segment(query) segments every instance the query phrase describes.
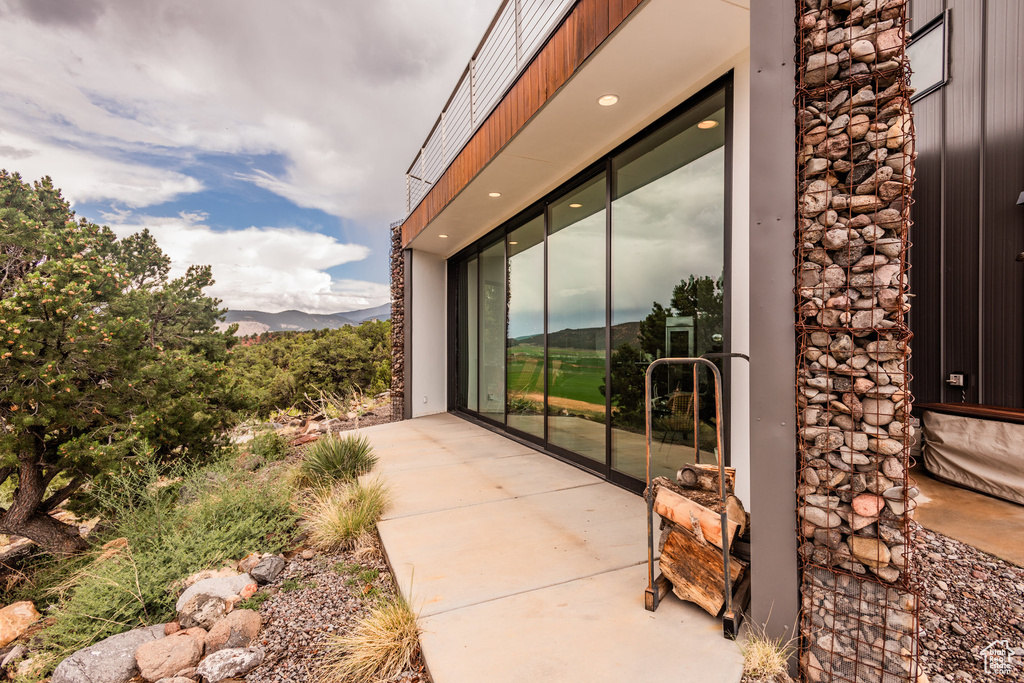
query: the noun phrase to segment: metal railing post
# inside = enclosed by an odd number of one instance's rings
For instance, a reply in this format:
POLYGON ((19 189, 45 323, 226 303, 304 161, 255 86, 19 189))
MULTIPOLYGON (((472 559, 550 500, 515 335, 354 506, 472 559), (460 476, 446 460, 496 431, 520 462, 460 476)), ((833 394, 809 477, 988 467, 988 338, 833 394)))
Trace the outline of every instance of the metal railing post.
POLYGON ((406 173, 405 177, 406 181, 406 214, 408 215, 411 211, 411 177, 409 173, 406 173))
POLYGON ((522 54, 521 29, 522 25, 521 16, 521 0, 515 0, 514 11, 515 48, 516 66, 517 74, 520 69, 522 54))
POLYGON ((441 117, 441 162, 442 168, 446 166, 446 116, 447 112, 442 110, 441 117))
POLYGON ((421 183, 426 182, 425 163, 425 156, 426 148, 425 146, 421 148, 420 157, 420 170, 419 179, 421 183))
POLYGON ((474 59, 469 62, 470 88, 470 127, 471 131, 475 127, 476 115, 476 60, 474 59))

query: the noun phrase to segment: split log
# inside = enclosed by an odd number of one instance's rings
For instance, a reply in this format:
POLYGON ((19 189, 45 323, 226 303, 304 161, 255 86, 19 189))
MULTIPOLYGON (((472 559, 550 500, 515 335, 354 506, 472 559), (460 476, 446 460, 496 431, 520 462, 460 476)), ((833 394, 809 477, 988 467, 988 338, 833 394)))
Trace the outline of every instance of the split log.
MULTIPOLYGON (((684 529, 674 528, 669 533, 659 560, 660 569, 673 586, 673 592, 681 599, 695 603, 714 616, 720 613, 725 603, 724 595, 725 577, 721 552, 709 544, 702 544, 691 534, 684 529)), ((747 563, 730 557, 730 578, 733 589, 747 568, 747 563)))
MULTIPOLYGON (((653 510, 664 518, 687 530, 695 528, 693 520, 697 522, 694 536, 703 536, 703 539, 719 548, 723 548, 723 533, 720 514, 713 511, 665 487, 658 487, 653 510)), ((731 544, 741 526, 734 521, 728 519, 726 535, 731 544)))
POLYGON ((742 537, 749 521, 749 517, 744 508, 742 501, 734 495, 730 495, 726 504, 726 510, 728 519, 739 525, 738 535, 742 537))
MULTIPOLYGON (((716 493, 720 493, 720 473, 717 465, 687 464, 677 471, 677 481, 683 488, 698 489, 716 493)), ((735 489, 735 468, 725 467, 726 481, 726 493, 732 493, 735 489)))

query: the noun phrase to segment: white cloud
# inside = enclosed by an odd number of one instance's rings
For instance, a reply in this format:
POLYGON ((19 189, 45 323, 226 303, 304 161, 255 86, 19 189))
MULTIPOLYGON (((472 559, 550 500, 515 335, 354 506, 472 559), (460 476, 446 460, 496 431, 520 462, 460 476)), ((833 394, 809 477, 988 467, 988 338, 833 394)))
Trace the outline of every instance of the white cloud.
POLYGON ((124 161, 79 149, 47 143, 0 129, 0 159, 16 160, 8 169, 19 171, 26 182, 37 180, 47 175, 51 176, 55 185, 72 204, 91 201, 109 201, 132 207, 146 206, 174 199, 182 195, 201 191, 204 185, 198 180, 180 173, 124 161))
POLYGON ((0 40, 8 57, 0 62, 0 130, 32 140, 30 159, 3 158, 24 175, 48 173, 84 197, 109 199, 137 206, 152 205, 175 193, 196 191, 196 181, 137 165, 137 175, 114 174, 106 195, 99 194, 100 183, 75 179, 102 165, 113 149, 132 159, 144 154, 188 161, 200 154, 280 154, 285 168, 256 168, 242 177, 299 204, 349 218, 387 221, 402 215, 405 171, 500 1, 496 0, 437 0, 428 3, 398 0, 328 3, 318 0, 225 0, 214 3, 144 2, 99 2, 92 0, 0 0, 0 40))
POLYGON ((273 312, 294 309, 317 313, 332 313, 376 306, 390 300, 388 285, 349 279, 333 279, 326 269, 367 258, 369 251, 364 245, 340 243, 331 236, 291 228, 251 227, 244 230, 217 231, 202 223, 206 216, 201 213, 183 213, 177 217, 129 216, 122 213, 111 217, 123 219, 110 226, 121 238, 148 228, 172 262, 172 276, 181 275, 191 265, 211 265, 216 283, 206 292, 223 300, 229 308, 273 312))

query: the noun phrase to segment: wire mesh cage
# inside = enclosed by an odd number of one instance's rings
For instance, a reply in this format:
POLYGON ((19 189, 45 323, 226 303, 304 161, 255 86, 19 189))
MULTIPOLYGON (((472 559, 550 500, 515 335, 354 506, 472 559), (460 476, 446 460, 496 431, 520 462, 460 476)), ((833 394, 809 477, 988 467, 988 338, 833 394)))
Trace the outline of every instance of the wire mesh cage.
POLYGON ((909 474, 912 437, 909 359, 912 334, 906 322, 910 304, 907 254, 914 175, 915 141, 906 55, 907 21, 905 0, 798 0, 796 129, 797 179, 796 287, 798 452, 797 510, 802 596, 800 631, 802 676, 809 681, 911 681, 917 676, 918 591, 912 570, 914 483, 909 474))

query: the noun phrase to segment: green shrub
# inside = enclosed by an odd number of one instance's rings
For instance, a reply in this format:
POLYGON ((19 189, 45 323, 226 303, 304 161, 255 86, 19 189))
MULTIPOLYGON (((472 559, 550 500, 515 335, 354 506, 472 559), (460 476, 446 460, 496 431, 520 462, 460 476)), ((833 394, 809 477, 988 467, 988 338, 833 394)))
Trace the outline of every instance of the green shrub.
POLYGON ((312 495, 304 515, 312 544, 325 550, 349 549, 359 544, 371 534, 390 502, 390 493, 388 488, 380 479, 364 484, 356 482, 338 486, 333 489, 324 489, 312 495))
POLYGON ((265 483, 249 474, 209 468, 171 479, 151 477, 146 481, 147 467, 140 472, 125 473, 115 485, 105 490, 104 507, 113 511, 114 524, 105 537, 126 537, 128 546, 112 557, 83 566, 62 587, 63 598, 57 604, 55 624, 46 631, 48 649, 61 657, 115 633, 173 619, 178 591, 171 588, 192 572, 221 565, 225 560, 239 558, 252 551, 278 552, 289 546, 297 519, 290 504, 291 490, 277 479, 265 483))
POLYGON ((275 431, 256 434, 249 445, 249 452, 255 457, 261 458, 266 462, 271 462, 283 460, 288 455, 289 451, 288 441, 275 431))
POLYGON ((365 436, 350 434, 345 436, 328 435, 316 441, 306 448, 305 458, 300 467, 300 476, 306 485, 329 485, 335 482, 352 482, 360 475, 369 472, 377 461, 377 457, 373 452, 373 447, 365 436))

